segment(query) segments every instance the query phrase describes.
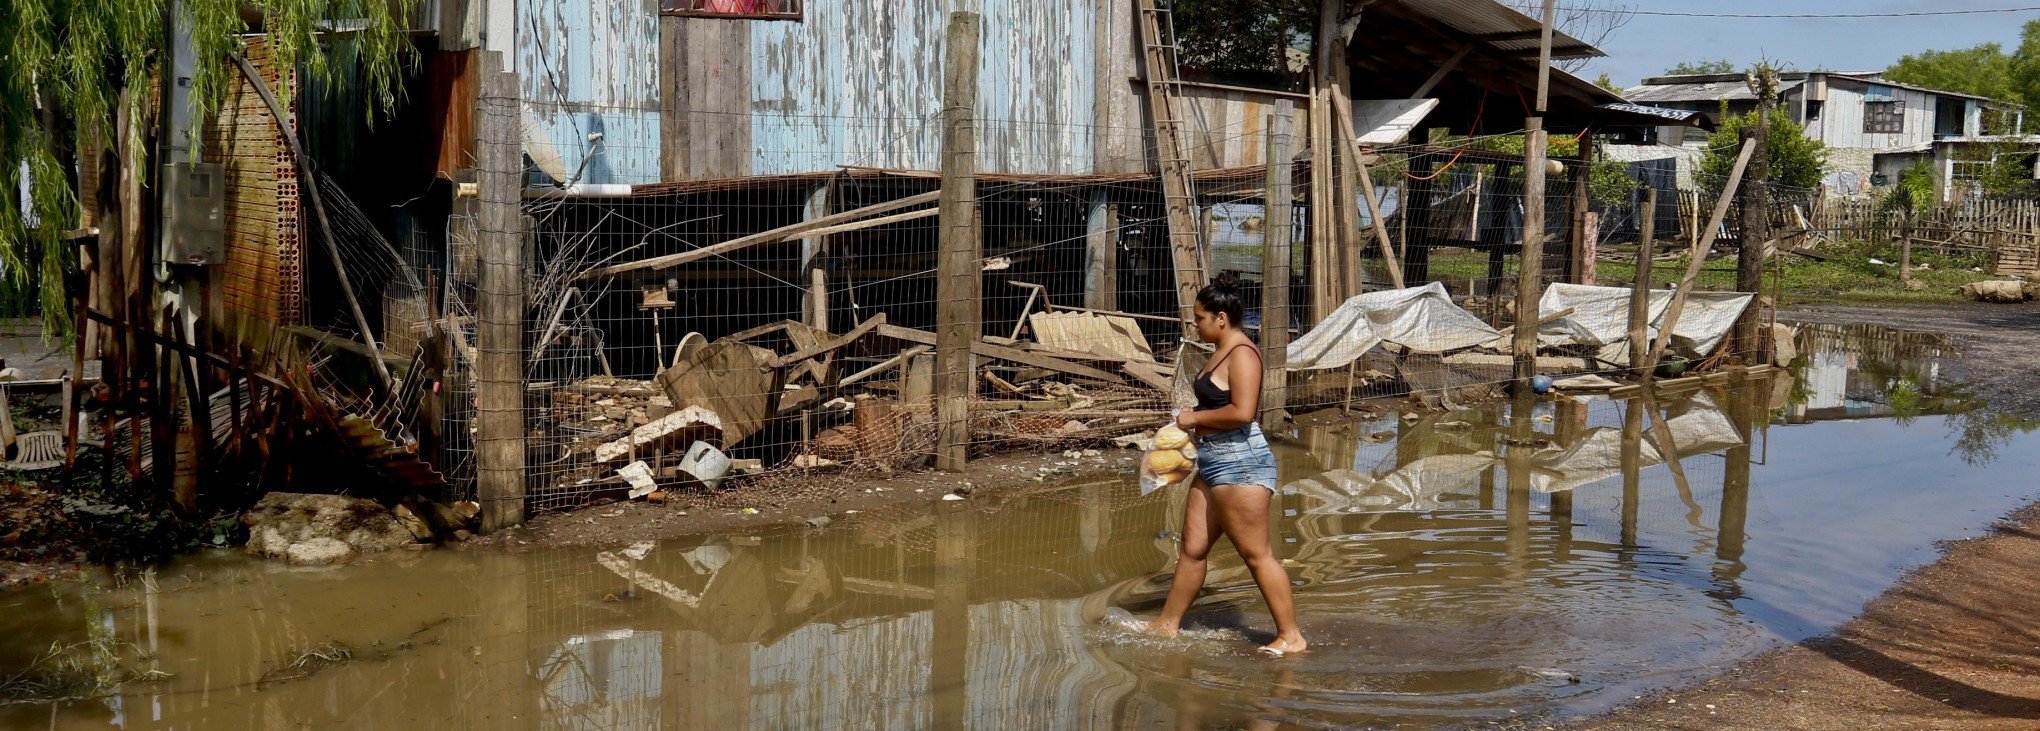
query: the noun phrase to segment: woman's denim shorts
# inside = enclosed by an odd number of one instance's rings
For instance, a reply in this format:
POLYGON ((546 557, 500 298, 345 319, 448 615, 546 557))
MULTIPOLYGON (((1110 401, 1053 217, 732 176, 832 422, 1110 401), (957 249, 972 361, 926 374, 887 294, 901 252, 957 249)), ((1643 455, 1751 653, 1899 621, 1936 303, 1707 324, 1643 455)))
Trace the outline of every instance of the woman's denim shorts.
POLYGON ((1278 478, 1275 459, 1266 436, 1257 423, 1251 422, 1240 427, 1200 437, 1197 450, 1198 474, 1208 486, 1231 484, 1257 484, 1274 492, 1278 478))

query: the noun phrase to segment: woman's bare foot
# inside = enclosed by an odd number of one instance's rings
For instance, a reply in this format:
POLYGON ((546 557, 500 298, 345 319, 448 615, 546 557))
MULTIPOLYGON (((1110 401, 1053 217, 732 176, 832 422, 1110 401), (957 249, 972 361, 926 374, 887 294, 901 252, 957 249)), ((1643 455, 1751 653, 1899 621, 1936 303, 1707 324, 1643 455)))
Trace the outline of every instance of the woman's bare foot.
POLYGON ((1257 649, 1259 653, 1273 657, 1282 657, 1287 655, 1301 653, 1307 651, 1307 643, 1300 635, 1292 637, 1279 637, 1274 641, 1257 649))
POLYGON ((1141 623, 1140 631, 1149 635, 1166 638, 1173 638, 1179 636, 1179 626, 1174 623, 1163 624, 1160 620, 1141 623))

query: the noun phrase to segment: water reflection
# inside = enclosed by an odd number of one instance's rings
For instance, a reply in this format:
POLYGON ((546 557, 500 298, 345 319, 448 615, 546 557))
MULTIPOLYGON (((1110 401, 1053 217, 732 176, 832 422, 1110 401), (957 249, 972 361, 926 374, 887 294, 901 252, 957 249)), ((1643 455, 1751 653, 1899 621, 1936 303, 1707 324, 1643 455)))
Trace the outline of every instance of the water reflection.
POLYGON ((1222 545, 1183 639, 1162 642, 1101 627, 1108 610, 1154 611, 1167 588, 1182 503, 1172 490, 1143 497, 1123 479, 1043 487, 1025 494, 842 517, 826 528, 701 537, 607 550, 401 555, 331 571, 295 571, 224 556, 189 560, 167 569, 158 591, 101 583, 3 597, 0 658, 17 668, 52 638, 104 624, 176 676, 108 699, 0 707, 0 725, 121 728, 354 726, 512 728, 1039 728, 1470 724, 1528 714, 1588 712, 1837 624, 1942 540, 1974 531, 1997 512, 2029 498, 2038 448, 2016 428, 2005 432, 1990 463, 1950 459, 1965 411, 1923 409, 1909 425, 1848 411, 1885 403, 1870 384, 1914 378, 1930 402, 1950 391, 1914 353, 1893 351, 1897 370, 1832 358, 1814 342, 1808 363, 1843 363, 1840 406, 1826 386, 1779 377, 1626 400, 1559 400, 1309 430, 1282 441, 1276 548, 1290 566, 1312 654, 1271 662, 1250 652, 1272 627, 1244 565, 1222 545), (279 681, 274 670, 329 642, 354 649, 354 659, 279 681))

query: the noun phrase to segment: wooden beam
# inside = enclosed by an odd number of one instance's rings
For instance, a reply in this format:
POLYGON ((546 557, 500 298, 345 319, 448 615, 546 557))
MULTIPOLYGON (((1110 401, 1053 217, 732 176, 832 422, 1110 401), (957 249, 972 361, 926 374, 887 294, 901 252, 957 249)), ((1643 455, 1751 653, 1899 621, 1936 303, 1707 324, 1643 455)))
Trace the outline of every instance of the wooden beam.
POLYGON ((1473 48, 1473 44, 1462 44, 1459 49, 1433 72, 1431 76, 1410 95, 1409 99, 1418 99, 1425 98, 1427 94, 1469 54, 1473 48))
POLYGON ((1672 298, 1653 344, 1647 364, 1646 377, 1660 361, 1684 306, 1685 301, 1713 245, 1728 210, 1735 201, 1735 195, 1744 172, 1755 150, 1754 139, 1745 142, 1716 205, 1709 223, 1699 241, 1695 242, 1687 269, 1672 298))
POLYGON ((935 344, 937 362, 934 383, 938 431, 936 468, 959 472, 967 466, 969 439, 969 402, 977 382, 970 356, 978 339, 981 318, 982 244, 975 185, 977 146, 976 116, 981 18, 977 13, 960 11, 949 14, 944 72, 941 189, 938 193, 941 222, 936 282, 937 330, 925 344, 935 344))
POLYGON ((1355 164, 1362 194, 1369 212, 1373 231, 1378 242, 1394 289, 1402 289, 1406 286, 1401 264, 1396 254, 1384 221, 1369 172, 1359 153, 1352 123, 1350 110, 1342 105, 1337 114, 1342 132, 1341 136, 1348 154, 1355 164))
POLYGON ((931 350, 930 346, 916 345, 903 349, 900 353, 877 364, 840 379, 836 386, 845 386, 858 382, 896 366, 911 358, 931 350))
POLYGON ((668 268, 710 257, 728 254, 754 245, 774 243, 814 233, 825 228, 879 214, 937 201, 941 195, 941 191, 932 191, 802 222, 679 253, 608 266, 588 271, 576 277, 577 281, 641 270, 668 268))

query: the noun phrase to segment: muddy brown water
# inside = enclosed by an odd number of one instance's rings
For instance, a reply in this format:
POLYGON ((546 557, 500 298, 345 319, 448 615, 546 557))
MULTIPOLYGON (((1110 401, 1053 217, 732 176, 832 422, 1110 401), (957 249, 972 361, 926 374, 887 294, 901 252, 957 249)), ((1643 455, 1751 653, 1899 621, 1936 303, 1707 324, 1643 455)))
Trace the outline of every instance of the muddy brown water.
POLYGON ((2030 422, 1981 408, 1936 376, 1949 351, 1937 340, 1855 327, 1806 330, 1806 363, 1790 377, 1638 400, 1546 402, 1521 421, 1501 413, 1463 412, 1318 429, 1283 439, 1278 534, 1312 653, 1274 661, 1252 654, 1272 625, 1240 561, 1222 545, 1185 637, 1164 641, 1126 634, 1098 621, 1116 609, 1151 616, 1167 587, 1182 497, 1168 490, 1141 497, 1131 477, 877 513, 835 516, 831 523, 613 548, 506 553, 447 550, 386 556, 335 569, 294 570, 222 552, 185 558, 146 577, 131 571, 0 596, 0 670, 33 678, 50 646, 101 639, 117 659, 81 664, 170 673, 80 700, 0 704, 0 726, 11 728, 979 728, 1451 726, 1590 713, 1836 627, 1909 569, 1933 559, 1935 541, 1975 535, 2001 513, 2039 497, 2040 442, 2030 422))

